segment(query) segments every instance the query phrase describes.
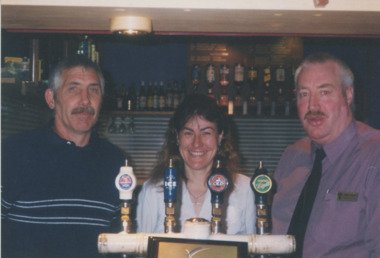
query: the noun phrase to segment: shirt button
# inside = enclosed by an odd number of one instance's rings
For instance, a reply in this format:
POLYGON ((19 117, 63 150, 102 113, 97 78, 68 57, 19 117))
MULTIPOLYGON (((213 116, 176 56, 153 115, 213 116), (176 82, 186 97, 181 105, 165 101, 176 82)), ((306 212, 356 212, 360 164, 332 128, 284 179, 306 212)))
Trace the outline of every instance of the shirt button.
POLYGON ((69 145, 73 144, 69 141, 67 141, 67 144, 69 145))

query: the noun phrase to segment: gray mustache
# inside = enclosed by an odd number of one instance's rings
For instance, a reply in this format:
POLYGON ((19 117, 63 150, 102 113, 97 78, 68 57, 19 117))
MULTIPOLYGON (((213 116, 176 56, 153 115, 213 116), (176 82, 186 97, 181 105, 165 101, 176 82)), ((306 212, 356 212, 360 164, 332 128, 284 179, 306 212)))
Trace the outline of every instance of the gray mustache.
POLYGON ((327 118, 327 115, 320 111, 314 111, 316 112, 309 111, 309 112, 305 114, 304 118, 305 120, 309 118, 311 116, 323 117, 327 118))
POLYGON ((95 110, 91 107, 81 107, 74 109, 72 112, 72 114, 87 113, 93 115, 95 114, 95 110))

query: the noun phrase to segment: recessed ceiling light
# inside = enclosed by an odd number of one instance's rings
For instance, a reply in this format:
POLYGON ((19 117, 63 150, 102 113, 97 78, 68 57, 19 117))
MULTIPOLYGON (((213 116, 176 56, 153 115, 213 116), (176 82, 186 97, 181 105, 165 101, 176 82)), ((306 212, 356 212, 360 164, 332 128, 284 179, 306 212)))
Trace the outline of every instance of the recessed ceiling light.
POLYGON ((115 33, 117 34, 136 35, 150 33, 152 30, 152 24, 150 19, 145 17, 135 16, 120 16, 118 17, 114 17, 110 19, 110 30, 115 33))

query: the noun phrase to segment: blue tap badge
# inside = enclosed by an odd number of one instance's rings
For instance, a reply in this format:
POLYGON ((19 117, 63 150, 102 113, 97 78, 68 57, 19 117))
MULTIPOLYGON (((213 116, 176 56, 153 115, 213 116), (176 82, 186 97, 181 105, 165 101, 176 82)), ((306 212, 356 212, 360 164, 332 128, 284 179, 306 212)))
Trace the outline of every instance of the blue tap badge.
POLYGON ((175 167, 167 167, 165 168, 164 185, 164 201, 167 202, 176 202, 177 196, 177 171, 175 167))

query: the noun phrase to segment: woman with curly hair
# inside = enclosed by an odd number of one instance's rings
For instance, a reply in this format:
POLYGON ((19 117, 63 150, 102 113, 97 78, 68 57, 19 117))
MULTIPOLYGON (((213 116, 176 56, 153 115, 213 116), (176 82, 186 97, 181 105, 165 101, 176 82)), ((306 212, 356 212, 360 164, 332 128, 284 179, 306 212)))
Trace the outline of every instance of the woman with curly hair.
POLYGON ((178 169, 177 226, 176 231, 181 232, 186 219, 198 217, 206 219, 210 221, 212 216, 211 209, 211 194, 207 185, 207 181, 215 166, 217 160, 221 161, 224 173, 229 182, 229 188, 224 195, 223 214, 223 220, 224 231, 229 234, 251 234, 255 232, 255 215, 254 194, 249 185, 250 179, 246 176, 239 173, 238 156, 233 147, 228 123, 214 99, 202 94, 191 94, 186 97, 176 110, 170 121, 158 162, 153 171, 149 180, 145 182, 138 197, 137 220, 138 231, 149 233, 164 233, 165 207, 163 190, 164 172, 169 163, 169 159, 173 159, 173 165, 178 169))

